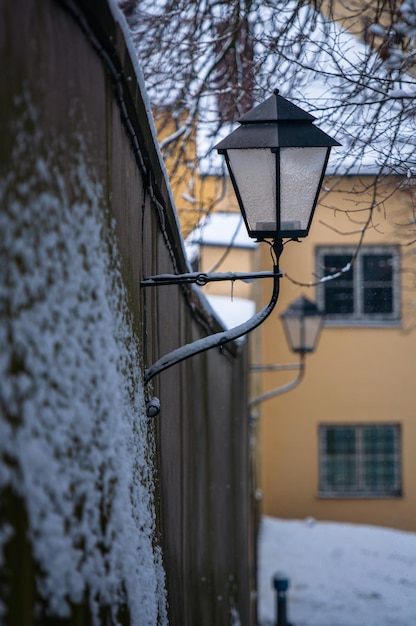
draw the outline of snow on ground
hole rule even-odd
[[[289,577],[290,583],[288,595],[288,619],[293,626],[414,626],[416,622],[416,534],[379,527],[328,522],[316,522],[310,519],[302,521],[285,520],[263,517],[259,542],[259,625],[270,626],[275,623],[275,592],[272,588],[272,577],[277,572],[283,572]]]

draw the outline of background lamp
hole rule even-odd
[[[331,148],[340,144],[314,125],[315,118],[284,98],[275,90],[274,95],[238,119],[241,126],[214,147],[224,155],[230,176],[246,226],[249,236],[260,240],[267,239],[307,237],[317,202]]]
[[[282,321],[286,337],[291,351],[300,355],[300,362],[295,365],[254,365],[250,367],[251,371],[282,371],[292,369],[299,370],[295,379],[284,385],[262,394],[249,402],[250,409],[267,400],[292,390],[303,380],[305,369],[305,354],[314,352],[317,345],[321,330],[323,325],[324,315],[318,308],[316,304],[302,296],[290,304],[288,308],[280,315]]]
[[[305,297],[301,296],[292,303],[289,306],[280,316],[282,321],[287,340],[290,348],[292,352],[301,354],[310,353],[315,350],[323,324],[323,314],[318,308],[316,304]]]

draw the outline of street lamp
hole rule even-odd
[[[280,96],[277,89],[273,95],[240,119],[240,127],[215,146],[218,152],[224,156],[249,236],[260,241],[271,240],[269,244],[274,253],[274,271],[245,274],[228,273],[219,275],[198,272],[179,275],[167,274],[150,277],[140,283],[142,287],[194,283],[201,285],[214,280],[242,280],[272,277],[273,281],[272,295],[268,305],[246,322],[232,329],[208,336],[175,350],[161,358],[145,372],[144,380],[146,384],[157,374],[177,363],[199,353],[236,339],[252,331],[267,319],[277,303],[279,288],[279,258],[283,248],[283,238],[295,239],[307,236],[322,183],[331,147],[341,145],[313,124],[315,118]]]
[[[250,401],[249,406],[252,407],[264,401],[290,391],[298,385],[303,379],[305,368],[305,354],[314,352],[318,342],[323,324],[324,314],[320,311],[315,303],[303,296],[301,296],[289,305],[287,309],[280,315],[288,344],[291,351],[300,355],[300,363],[291,366],[279,365],[255,365],[251,366],[251,371],[280,371],[290,369],[298,369],[298,376],[292,381],[287,384],[265,393]]]
[[[303,296],[301,296],[289,305],[287,309],[280,315],[288,343],[292,352],[299,353],[301,357],[308,353],[314,352],[321,332],[323,321],[323,313],[320,311],[315,303]]]
[[[249,236],[260,240],[269,239],[307,237],[317,202],[331,148],[340,144],[314,125],[314,117],[288,101],[276,89],[273,95],[239,119],[241,126],[216,146],[219,153],[224,154],[229,172]]]

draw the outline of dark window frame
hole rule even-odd
[[[400,248],[396,245],[387,245],[377,246],[361,246],[349,272],[341,272],[339,277],[323,280],[317,285],[317,302],[321,309],[325,311],[325,325],[331,326],[399,326],[401,322],[401,309]],[[318,246],[316,250],[316,261],[317,277],[322,278],[327,277],[332,271],[344,269],[356,252],[355,248],[350,246]],[[391,275],[390,280],[365,280],[364,275],[367,261],[367,273],[371,273],[371,257],[381,257],[388,255],[391,259]],[[381,294],[387,290],[391,293],[391,311],[376,312],[367,310],[371,308],[371,300],[366,302],[365,295],[367,288]],[[338,299],[344,296],[345,306],[343,311],[333,312],[326,310],[327,295],[330,295],[337,292]],[[325,262],[325,257],[339,257],[340,261],[339,265],[333,264],[330,268]],[[351,300],[348,299],[348,291],[353,294]]]
[[[402,432],[401,423],[336,423],[320,424],[318,428],[319,452],[319,496],[327,498],[396,498],[402,496]],[[376,439],[375,434],[379,428],[380,432],[389,430],[392,436],[389,442],[387,437]],[[332,434],[332,440],[327,436]],[[344,439],[341,437],[344,430]],[[391,449],[387,450],[390,445]]]

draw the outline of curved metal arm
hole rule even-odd
[[[212,348],[217,347],[249,333],[263,323],[272,312],[277,302],[279,293],[280,272],[276,264],[273,273],[273,289],[271,299],[268,305],[246,322],[234,328],[205,337],[195,341],[180,348],[174,350],[158,360],[149,369],[145,370],[144,383],[147,384],[154,376],[168,368],[190,357]]]
[[[303,379],[305,369],[304,354],[301,355],[301,360],[298,366],[298,375],[294,380],[289,383],[278,388],[272,390],[261,395],[249,402],[249,407],[251,408],[261,403],[262,402],[287,392],[295,388]]]

